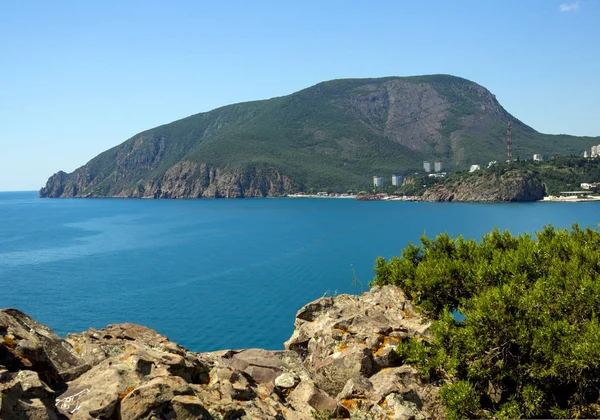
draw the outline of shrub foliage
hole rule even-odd
[[[478,417],[522,418],[551,417],[587,418],[600,416],[600,277],[600,232],[575,225],[570,229],[558,230],[549,225],[534,236],[528,234],[516,236],[496,229],[483,237],[480,243],[460,237],[453,239],[443,233],[432,240],[423,235],[420,246],[410,244],[399,256],[387,261],[380,257],[376,262],[374,285],[394,284],[398,286],[433,319],[431,342],[411,340],[401,343],[397,351],[405,362],[415,365],[425,377],[445,382],[441,395],[451,418]]]

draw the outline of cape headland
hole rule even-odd
[[[466,175],[456,180],[450,180],[445,183],[436,185],[426,190],[422,197],[423,201],[439,201],[482,202],[517,202],[542,200],[545,194],[545,187],[537,177],[525,171],[515,170],[510,170],[503,173],[496,173],[484,171]]]
[[[368,189],[375,174],[387,178],[399,172],[409,174],[422,169],[424,160],[441,160],[450,171],[467,169],[472,163],[498,160],[506,155],[506,124],[511,122],[515,153],[525,157],[540,153],[545,156],[579,154],[591,145],[600,143],[599,138],[542,134],[528,126],[507,112],[486,88],[463,78],[447,75],[334,80],[321,83],[290,95],[266,100],[235,104],[198,114],[136,134],[128,140],[102,153],[71,173],[60,171],[51,176],[39,193],[41,197],[122,197],[145,198],[258,197],[325,191],[343,193]]]

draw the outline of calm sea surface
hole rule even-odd
[[[516,233],[536,230],[547,224],[565,228],[578,221],[582,226],[596,227],[600,221],[600,203],[460,204],[381,202],[360,202],[344,199],[146,200],[112,199],[38,199],[35,192],[0,193],[0,307],[17,307],[62,335],[119,322],[135,322],[152,328],[194,351],[252,347],[280,349],[292,333],[295,313],[303,305],[326,294],[361,293],[361,285],[353,286],[353,269],[365,291],[373,275],[372,270],[376,256],[392,257],[410,241],[416,242],[425,231],[431,236],[442,231],[475,239],[496,226]]]

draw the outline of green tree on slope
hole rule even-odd
[[[478,417],[522,418],[547,417],[587,418],[600,416],[600,267],[600,232],[574,225],[571,230],[557,230],[550,226],[535,235],[513,235],[495,230],[483,237],[480,243],[442,234],[432,240],[424,236],[420,246],[410,244],[400,256],[387,261],[380,257],[376,262],[374,285],[394,284],[403,289],[424,312],[434,319],[431,342],[410,340],[401,343],[397,351],[404,361],[417,366],[425,377],[443,380],[442,398],[451,418]],[[454,315],[457,311],[466,317],[459,322]]]

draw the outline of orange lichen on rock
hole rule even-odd
[[[14,339],[8,336],[3,336],[3,340],[7,347],[14,348],[16,345],[16,343]]]
[[[407,318],[412,318],[413,316],[407,309],[403,308],[402,307],[402,312],[404,313]]]
[[[342,342],[337,348],[338,351],[342,351],[346,349],[347,349],[348,346],[346,342]]]
[[[23,355],[17,352],[14,352],[14,354],[18,357],[22,364],[26,366],[27,367],[32,367],[33,365],[29,359]]]
[[[366,402],[368,400],[365,398],[342,398],[341,403],[344,407],[350,411],[354,411],[359,405]]]
[[[122,400],[135,389],[132,387],[128,387],[125,391],[120,393],[119,395],[119,399]]]
[[[390,343],[390,337],[386,336],[382,334],[378,334],[381,340],[378,345],[377,349],[372,353],[375,355],[380,355],[383,351]]]

